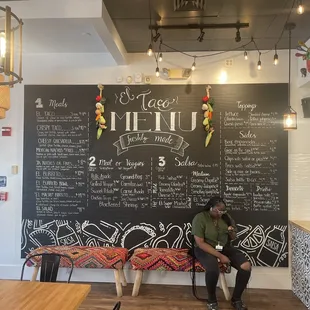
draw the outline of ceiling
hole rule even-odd
[[[82,54],[89,53],[110,53],[106,45],[107,35],[103,38],[95,27],[98,20],[101,27],[105,25],[101,15],[102,0],[25,0],[21,1],[17,0],[8,0],[4,1],[0,0],[0,7],[10,6],[13,13],[23,20],[23,54],[30,54],[61,53],[78,53]],[[5,28],[5,23],[4,12],[0,11],[0,30]],[[19,40],[19,34],[17,31],[15,36],[17,47]],[[17,26],[17,22],[12,18],[12,26]]]
[[[152,25],[174,25],[234,23],[238,21],[242,23],[249,23],[249,28],[240,29],[242,41],[235,43],[236,29],[205,29],[204,40],[200,43],[197,39],[200,33],[200,29],[170,30],[163,29],[159,30],[164,43],[176,49],[184,51],[208,51],[235,50],[242,45],[248,43],[253,37],[259,49],[264,50],[273,49],[280,36],[294,2],[296,7],[292,10],[289,21],[296,23],[296,27],[292,32],[292,47],[297,46],[298,39],[306,41],[310,38],[310,0],[303,0],[306,12],[300,16],[296,12],[297,0],[198,0],[198,2],[205,2],[205,9],[201,11],[174,11],[174,0],[132,0],[128,1],[120,0],[103,0],[105,5],[128,53],[145,52],[150,42],[150,32],[149,28],[150,20],[149,2],[150,1]],[[288,33],[286,30],[277,46],[278,49],[288,48]],[[246,49],[255,49],[254,44],[250,44]],[[162,51],[170,51],[167,47]]]
[[[107,52],[107,49],[104,43],[99,37],[92,23],[89,19],[69,18],[66,19],[54,18],[48,19],[29,19],[24,22],[23,45],[23,49],[24,53],[102,53]]]

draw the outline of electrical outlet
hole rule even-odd
[[[233,65],[233,59],[226,59],[225,62],[225,67],[232,67]]]

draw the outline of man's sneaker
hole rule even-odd
[[[231,303],[234,308],[234,309],[239,310],[248,310],[248,309],[245,305],[241,300],[237,300],[239,301],[232,301]]]
[[[214,303],[207,303],[207,309],[210,310],[218,310],[218,303],[216,302],[212,302]]]

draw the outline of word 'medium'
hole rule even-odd
[[[183,118],[181,123],[181,118],[182,112],[169,112],[164,115],[163,113],[159,112],[126,112],[122,115],[119,115],[115,112],[111,112],[110,124],[110,131],[116,131],[117,124],[125,125],[125,131],[162,131],[164,126],[164,130],[177,131],[177,130],[184,131],[192,131],[196,129],[197,117],[197,112],[190,112],[192,113]],[[150,124],[154,124],[151,120],[155,118],[155,123],[152,129]],[[181,126],[182,122],[186,122],[186,124]],[[164,117],[167,115],[168,113],[168,117]]]

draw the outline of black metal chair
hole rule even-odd
[[[121,307],[121,302],[117,302],[114,307],[113,310],[119,310]]]
[[[67,255],[63,254],[45,253],[41,253],[43,254],[37,254],[27,257],[23,265],[20,279],[21,281],[23,280],[24,270],[27,263],[29,261],[35,257],[41,256],[41,261],[40,268],[41,266],[40,278],[40,282],[56,282],[61,258],[63,258],[67,259],[70,263],[71,264],[69,276],[67,282],[68,283],[70,282],[73,270],[74,264],[72,258]],[[120,308],[115,308],[118,309]]]

